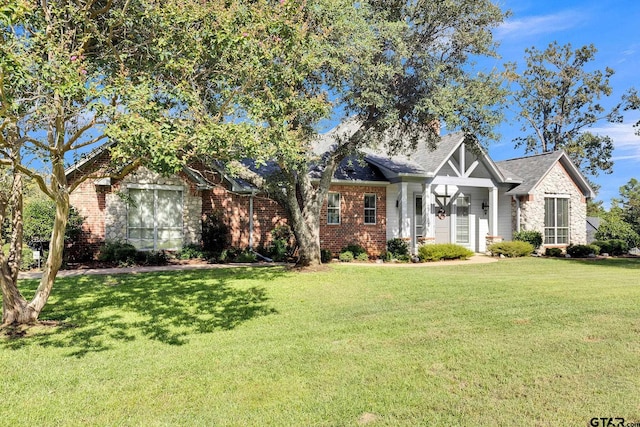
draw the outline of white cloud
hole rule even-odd
[[[582,12],[575,10],[568,10],[559,13],[546,15],[531,16],[518,19],[511,19],[502,24],[497,30],[497,34],[498,38],[511,37],[524,37],[539,34],[545,34],[570,29],[579,26],[585,21],[585,17]]]
[[[636,160],[640,161],[640,136],[636,134],[637,129],[632,125],[637,122],[638,118],[625,123],[614,123],[599,127],[587,129],[594,134],[606,135],[613,138],[615,150],[613,160]]]

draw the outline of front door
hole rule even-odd
[[[415,196],[414,209],[414,218],[413,225],[414,223],[413,244],[414,248],[418,247],[419,238],[424,237],[423,210],[423,206],[422,201],[423,199],[421,195]]]
[[[436,195],[435,200],[436,202],[434,206],[435,220],[435,243],[451,243],[451,223],[450,219],[451,215],[451,196],[446,196]]]

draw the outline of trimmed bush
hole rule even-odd
[[[98,255],[98,261],[117,263],[120,264],[133,264],[136,260],[137,249],[131,244],[118,241],[106,241],[104,245],[102,246]]]
[[[545,256],[552,257],[560,257],[564,254],[563,253],[562,249],[558,248],[546,248],[545,252]]]
[[[501,242],[495,243],[489,246],[488,249],[493,255],[502,255],[506,257],[521,257],[529,255],[535,250],[532,244],[527,242],[521,241],[505,241]]]
[[[394,238],[387,241],[387,254],[391,254],[391,258],[397,258],[403,256],[409,256],[409,249],[407,241],[403,239],[399,238]]]
[[[321,249],[321,262],[324,263],[329,263],[333,259],[333,255],[331,251],[327,249]]]
[[[239,263],[253,263],[257,261],[257,256],[252,252],[248,249],[244,250],[242,250],[237,253],[236,254],[233,260],[234,262]]]
[[[456,259],[467,259],[474,254],[472,251],[462,246],[454,244],[432,244],[421,246],[418,250],[418,256],[421,262],[428,261],[451,260]]]
[[[513,238],[514,241],[522,241],[530,243],[533,246],[534,250],[538,248],[542,245],[543,241],[543,237],[541,232],[533,230],[525,230],[514,233]]]
[[[341,253],[347,252],[351,252],[352,256],[353,254],[354,260],[359,255],[363,253],[367,254],[366,253],[366,251],[364,247],[356,243],[352,243],[346,246],[347,247],[342,248]]]
[[[567,254],[571,256],[571,257],[582,258],[588,257],[593,254],[594,255],[598,255],[600,252],[600,247],[596,245],[570,245],[567,249]]]
[[[601,254],[606,253],[612,256],[617,256],[627,254],[629,250],[629,246],[626,241],[618,239],[612,239],[608,240],[600,240],[593,242],[593,245],[599,246]]]
[[[339,260],[342,262],[351,262],[354,260],[354,256],[352,252],[350,251],[343,251],[345,252],[341,252],[339,256]]]
[[[369,257],[367,253],[360,253],[354,258],[358,261],[369,261]]]
[[[137,251],[135,258],[136,263],[140,265],[152,266],[156,266],[165,265],[169,262],[169,258],[167,254],[163,251]]]

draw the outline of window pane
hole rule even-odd
[[[469,197],[459,197],[456,202],[456,243],[469,243]]]
[[[328,205],[327,212],[327,224],[340,224],[340,193],[329,193],[328,196],[327,207]]]
[[[569,222],[568,217],[568,199],[557,199],[557,221],[556,226],[561,227],[567,227]]]
[[[376,224],[376,194],[364,194],[364,224]]]
[[[555,211],[554,204],[555,199],[551,198],[546,198],[545,201],[545,212],[544,223],[545,227],[553,227],[555,224],[554,219],[555,215]]]

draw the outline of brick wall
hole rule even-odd
[[[340,214],[340,224],[327,224],[327,204],[326,199],[321,210],[320,225],[320,240],[321,248],[331,250],[335,255],[345,246],[351,243],[357,243],[364,247],[371,257],[379,256],[386,248],[386,187],[377,186],[332,185],[329,192],[340,192],[341,209]],[[364,194],[376,194],[376,224],[364,224]]]
[[[204,215],[211,213],[220,213],[229,230],[230,244],[235,247],[245,248],[249,246],[250,216],[250,195],[231,193],[222,184],[213,189],[203,191],[202,211]],[[274,201],[256,194],[253,198],[253,247],[267,246],[271,239],[270,233],[274,228],[287,222],[286,215],[281,207]]]

